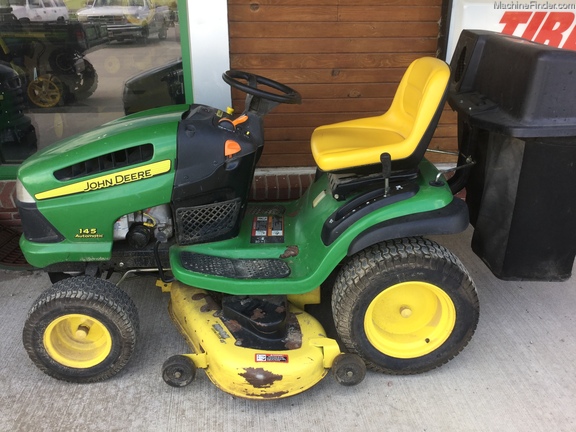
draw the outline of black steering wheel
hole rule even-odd
[[[234,70],[229,70],[222,75],[223,80],[232,87],[259,98],[264,99],[278,103],[293,104],[301,104],[301,95],[295,90],[290,87],[273,80],[254,74],[242,71]],[[281,93],[274,93],[257,88],[259,83],[271,89],[279,91]],[[241,82],[240,80],[246,81],[246,83]]]

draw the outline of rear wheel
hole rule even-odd
[[[406,238],[385,242],[371,247],[357,254],[342,270],[337,279],[333,292],[332,305],[335,324],[340,338],[348,350],[359,355],[370,369],[391,374],[411,374],[423,372],[444,364],[459,353],[467,345],[475,330],[479,316],[479,304],[474,284],[464,267],[454,255],[437,243],[420,238]]]
[[[72,382],[82,383],[103,381],[119,372],[129,360],[134,350],[138,331],[138,317],[135,305],[126,293],[111,283],[101,279],[87,276],[79,276],[61,280],[38,298],[30,311],[23,330],[23,344],[29,356],[39,369],[55,378]]]

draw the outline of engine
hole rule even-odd
[[[173,223],[169,204],[157,206],[122,216],[115,222],[113,234],[114,241],[119,241],[126,240],[130,246],[136,249],[142,249],[146,247],[153,238],[163,243],[167,242],[173,235]]]

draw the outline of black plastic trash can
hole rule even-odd
[[[576,253],[576,52],[558,49],[491,32],[465,30],[461,35],[451,63],[453,76],[450,84],[448,102],[458,112],[459,152],[476,160],[466,184],[466,198],[474,231],[471,247],[498,278],[509,280],[538,280],[547,281],[564,280],[570,277]]]

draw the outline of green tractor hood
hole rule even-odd
[[[185,106],[175,106],[148,111],[145,116],[140,113],[107,123],[93,130],[73,136],[43,149],[25,161],[18,172],[18,178],[32,196],[68,185],[79,179],[88,180],[95,178],[100,174],[109,171],[114,172],[126,167],[139,164],[129,149],[151,144],[155,154],[148,160],[153,160],[169,158],[173,160],[175,153],[175,137],[177,125],[182,113],[186,110]],[[122,160],[123,153],[132,160]]]
[[[113,121],[88,132],[77,135],[45,148],[24,162],[18,173],[18,189],[17,200],[23,223],[24,233],[21,243],[24,254],[32,265],[43,267],[56,262],[96,260],[109,259],[113,240],[113,227],[116,220],[126,214],[170,202],[175,169],[177,128],[182,114],[189,107],[181,105],[151,110]]]

